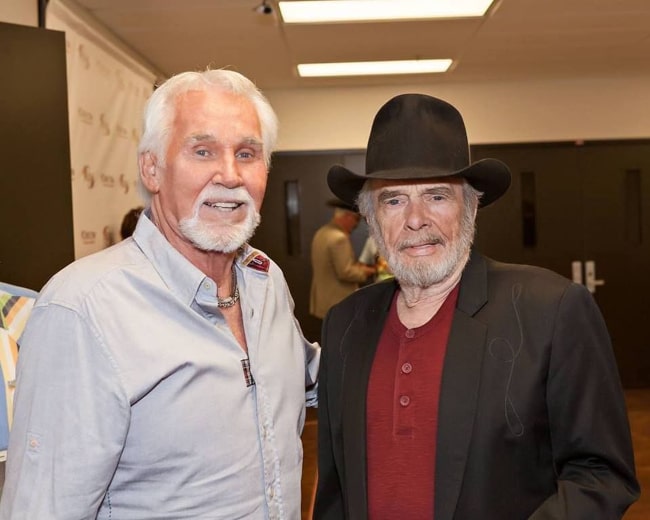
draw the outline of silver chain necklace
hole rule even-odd
[[[237,283],[237,279],[234,262],[232,268],[232,285],[234,289],[232,295],[225,298],[220,298],[217,294],[217,306],[220,308],[229,308],[235,305],[239,300],[240,296]]]

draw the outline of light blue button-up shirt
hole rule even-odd
[[[14,415],[0,519],[53,520],[109,519],[118,520],[191,519],[300,519],[301,439],[306,403],[315,405],[315,387],[305,393],[317,377],[319,347],[306,341],[293,314],[293,302],[280,269],[264,255],[247,246],[237,260],[236,267],[249,361],[216,306],[216,285],[169,244],[144,214],[132,238],[68,266],[47,283],[33,310],[21,342]]]

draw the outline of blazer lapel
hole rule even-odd
[[[356,520],[367,519],[366,424],[366,406],[367,388],[373,360],[386,317],[397,286],[395,282],[383,284],[387,287],[380,295],[372,300],[367,307],[361,308],[353,318],[348,331],[343,339],[344,347],[347,354],[342,385],[343,407],[342,415],[345,476],[347,492],[349,518]]]
[[[487,331],[487,327],[473,317],[487,301],[487,270],[485,259],[479,255],[473,254],[463,274],[458,301],[450,333],[444,365],[439,404],[435,491],[435,520],[452,520],[459,496],[472,433],[480,383],[480,377]]]

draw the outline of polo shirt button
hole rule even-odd
[[[412,365],[410,363],[406,362],[401,366],[401,369],[402,373],[407,374],[411,373],[413,369]]]
[[[407,331],[406,329],[405,336],[410,339],[410,338],[414,338],[415,334],[414,330],[410,329],[408,329]]]
[[[400,405],[403,407],[405,407],[409,405],[410,403],[410,399],[408,396],[404,395],[402,395],[399,400]]]

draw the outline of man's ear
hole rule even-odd
[[[160,179],[155,156],[150,152],[144,152],[139,157],[139,170],[142,182],[149,192],[153,194],[158,193],[160,186]]]

